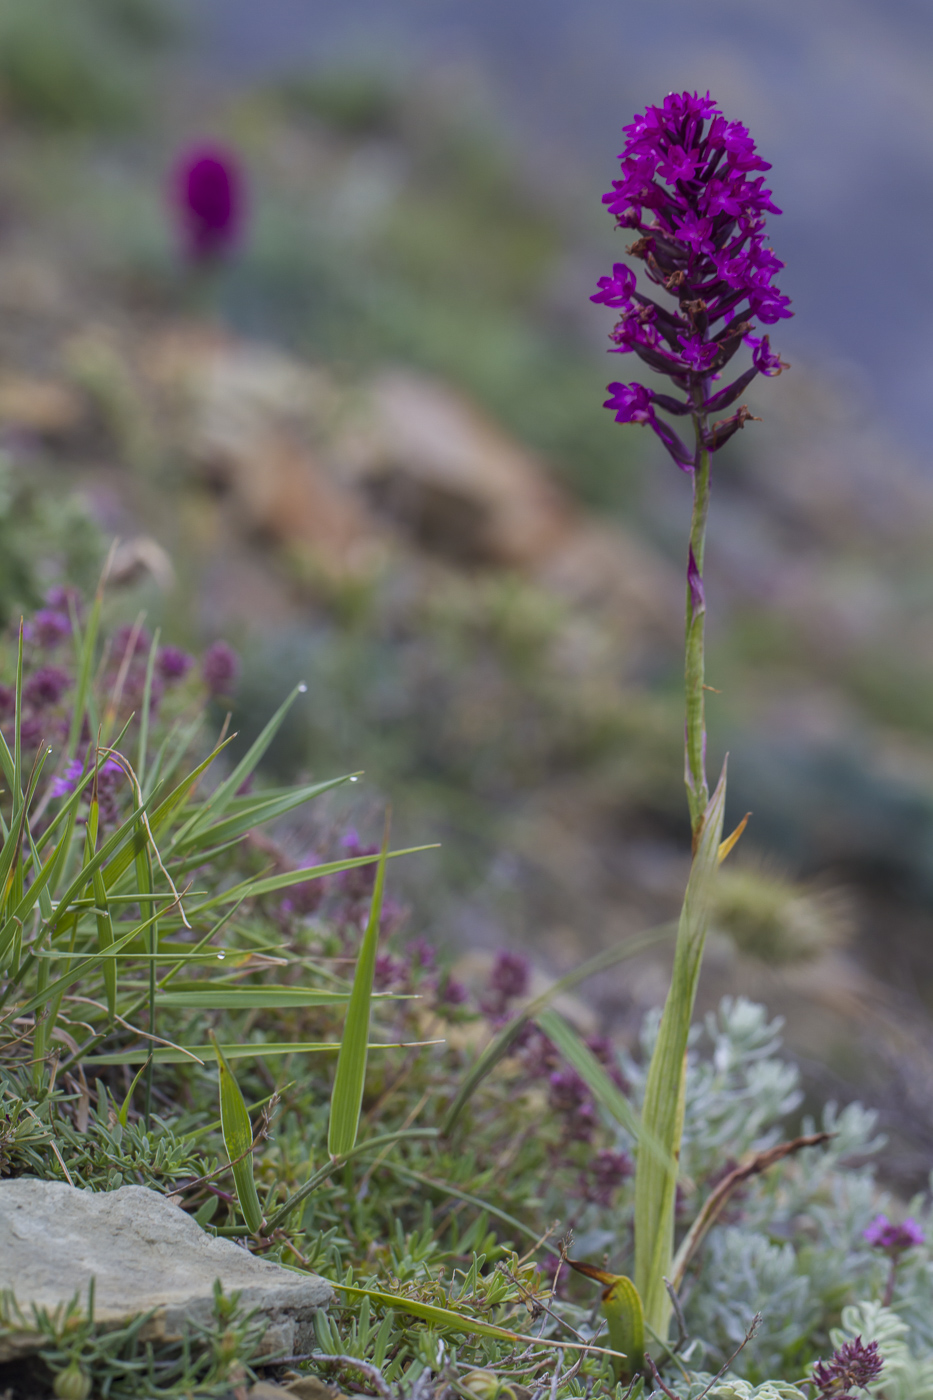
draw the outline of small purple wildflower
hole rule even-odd
[[[74,791],[75,787],[83,772],[83,766],[80,760],[76,759],[67,764],[63,774],[53,780],[50,793],[52,798],[58,798],[69,795]]]
[[[394,987],[398,987],[406,983],[408,970],[406,964],[388,952],[382,952],[377,955],[374,968],[373,979],[374,988],[378,991],[384,991]]]
[[[433,970],[436,963],[436,955],[435,950],[424,938],[420,936],[408,942],[406,950],[409,956],[412,967],[424,970]]]
[[[909,1217],[899,1225],[890,1221],[886,1215],[880,1213],[863,1232],[863,1236],[871,1245],[890,1253],[899,1253],[907,1249],[925,1244],[925,1234],[916,1221]]]
[[[187,675],[194,663],[194,657],[176,647],[170,645],[161,648],[157,654],[156,667],[163,680],[169,683],[181,680]]]
[[[182,153],[176,164],[172,182],[172,201],[178,218],[186,256],[193,262],[209,262],[231,250],[239,237],[243,215],[243,182],[238,160],[230,151],[214,145],[198,145]]]
[[[39,609],[27,627],[30,640],[34,641],[42,648],[53,648],[71,633],[71,623],[67,613],[52,609]]]
[[[438,992],[438,1000],[440,1004],[452,1007],[461,1006],[469,1001],[469,991],[460,981],[448,976],[441,985]]]
[[[310,915],[317,911],[327,891],[327,877],[313,877],[289,887],[287,894],[280,904],[281,913],[302,917]],[[311,852],[303,860],[302,868],[310,868],[321,863],[320,858],[315,852]]]
[[[875,1380],[883,1369],[884,1361],[878,1350],[877,1341],[865,1346],[859,1335],[855,1340],[844,1344],[835,1351],[829,1362],[817,1362],[814,1367],[813,1379],[821,1400],[853,1400],[849,1392],[865,1388]]]
[[[78,589],[70,585],[56,585],[49,589],[45,596],[46,603],[52,608],[63,611],[68,616],[69,607],[73,607],[76,613],[80,613],[81,596]]]
[[[211,644],[205,653],[202,661],[201,674],[208,691],[214,696],[229,695],[235,687],[241,668],[240,660],[236,652],[222,639]]]
[[[38,668],[26,682],[23,688],[24,697],[28,703],[38,708],[57,704],[66,690],[72,685],[72,678],[59,668],[47,666]]]
[[[508,1000],[525,995],[528,991],[530,979],[530,969],[528,961],[525,956],[501,949],[497,954],[488,981],[490,990],[500,995],[503,999]]]
[[[358,867],[341,872],[340,883],[343,890],[350,899],[365,899],[372,891],[374,886],[377,866],[375,861],[367,865]],[[349,828],[341,841],[346,857],[354,858],[379,854],[379,845],[362,845],[358,834],[355,828]]]
[[[548,1101],[551,1108],[564,1117],[564,1129],[566,1136],[574,1140],[587,1142],[591,1140],[597,1119],[596,1110],[584,1081],[571,1069],[567,1068],[556,1071],[550,1075],[548,1083]]]
[[[680,468],[692,472],[698,459],[655,408],[677,416],[691,415],[699,422],[700,446],[714,452],[750,418],[744,404],[729,418],[708,426],[706,416],[731,406],[758,373],[771,377],[788,368],[771,348],[768,336],[754,337],[755,321],[770,325],[791,315],[789,300],[772,283],[782,264],[764,241],[765,214],[779,214],[759,173],[771,167],[758,156],[748,130],[739,122],[728,122],[709,95],[670,93],[661,107],[649,107],[624,129],[628,140],[621,154],[622,176],[603,198],[621,228],[633,229],[640,235],[627,251],[644,263],[647,279],[677,299],[676,309],[638,292],[635,273],[621,262],[614,265],[612,275],[600,278],[592,300],[621,313],[611,336],[614,353],[634,353],[653,370],[668,376],[685,397],[675,398],[638,384],[610,383],[607,404],[619,422],[650,425]],[[711,394],[708,380],[716,380],[744,341],[753,350],[752,366],[726,387]]]
[[[610,1205],[613,1193],[622,1182],[633,1174],[634,1166],[631,1158],[626,1152],[617,1152],[610,1149],[601,1149],[595,1153],[580,1176],[580,1190],[584,1199],[605,1207]]]
[[[116,794],[117,787],[125,775],[122,765],[110,756],[100,765],[97,775],[97,793],[99,808],[99,819],[101,827],[112,826],[116,824],[119,815]]]

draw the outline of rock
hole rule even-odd
[[[380,374],[372,386],[365,415],[357,432],[350,431],[336,448],[344,470],[364,488],[377,509],[424,547],[460,562],[524,567],[545,558],[569,527],[570,505],[535,457],[453,389],[406,370]]]
[[[85,405],[79,393],[67,384],[15,374],[4,374],[0,379],[0,424],[53,440],[70,435],[81,427],[86,417]]]
[[[101,1324],[118,1326],[142,1312],[157,1309],[141,1334],[142,1338],[169,1340],[182,1336],[189,1321],[205,1324],[212,1319],[214,1281],[219,1280],[226,1294],[239,1291],[241,1304],[269,1321],[261,1348],[265,1355],[291,1355],[307,1350],[312,1341],[312,1315],[332,1300],[331,1286],[317,1275],[297,1273],[256,1257],[231,1241],[203,1233],[193,1218],[155,1192],[141,1186],[125,1186],[111,1193],[79,1190],[63,1183],[20,1178],[0,1182],[0,1291],[12,1292],[28,1323],[33,1305],[51,1310],[78,1296],[83,1303],[92,1277],[95,1281],[94,1316]],[[0,1363],[39,1348],[36,1333],[0,1334]]]

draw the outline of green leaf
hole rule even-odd
[[[628,1385],[644,1365],[645,1323],[642,1302],[636,1287],[628,1277],[612,1274],[603,1269],[567,1258],[566,1262],[576,1271],[604,1285],[601,1300],[603,1313],[606,1319],[611,1346],[620,1355],[614,1364],[616,1380]]]
[[[280,1008],[333,1005],[347,1002],[350,994],[345,991],[327,991],[289,986],[235,987],[218,986],[210,988],[155,993],[156,1006],[178,1009],[207,1008],[212,1009],[227,1009]]]
[[[368,1298],[384,1307],[400,1310],[433,1323],[440,1327],[468,1335],[479,1335],[519,1343],[524,1348],[530,1345],[563,1350],[585,1351],[602,1354],[612,1354],[608,1349],[584,1342],[562,1342],[551,1338],[531,1337],[466,1316],[455,1311],[382,1291],[331,1281],[331,1286],[358,1298]]]
[[[265,1043],[231,1043],[220,1047],[228,1059],[236,1059],[258,1057],[266,1058],[285,1055],[340,1052],[340,1042],[275,1042]],[[197,1044],[182,1048],[174,1046],[159,1046],[152,1052],[154,1064],[182,1063],[193,1060],[203,1061],[211,1056],[214,1047],[210,1044]],[[85,1057],[84,1063],[90,1065],[114,1065],[139,1063],[147,1058],[150,1052],[148,1046]],[[371,1042],[366,1048],[371,1051],[421,1047],[441,1043],[437,1041],[417,1041],[413,1042]]]
[[[284,889],[299,883],[375,863],[383,858],[377,854],[335,861],[263,878],[246,880],[219,893],[190,911],[192,918],[205,910],[237,899],[257,897]],[[428,845],[387,852],[385,858],[391,859],[437,848],[437,843]]]
[[[645,1152],[638,1153],[635,1183],[635,1285],[643,1303],[646,1326],[663,1340],[667,1336],[672,1308],[664,1280],[671,1277],[677,1173],[674,1163],[679,1159],[683,1122],[687,1046],[705,939],[712,912],[712,898],[725,805],[726,766],[707,809],[691,869],[679,924],[671,982],[647,1076],[642,1118],[645,1131],[658,1141],[673,1160],[667,1167]]]
[[[328,1150],[332,1156],[342,1155],[352,1150],[356,1142],[364,1088],[367,1059],[373,978],[378,946],[388,841],[389,823],[388,816],[376,875],[368,922],[362,941],[344,1027],[331,1101],[328,1137]]]
[[[221,815],[237,791],[258,765],[282,724],[288,712],[298,695],[306,692],[308,686],[299,682],[265,726],[244,757],[234,768],[228,778],[221,783],[189,821],[176,840],[177,845],[189,844],[195,833],[203,829],[206,823],[214,817]]]
[[[125,1128],[128,1122],[128,1116],[133,1094],[144,1072],[151,1063],[151,1056],[147,1056],[143,1064],[132,1080],[122,1105],[117,1115],[118,1122]]]
[[[561,978],[524,1008],[496,1034],[468,1071],[441,1125],[442,1136],[449,1135],[462,1110],[482,1081],[508,1053],[510,1048],[527,1024],[538,1016],[548,1005],[552,999],[599,973],[673,935],[676,925],[666,924],[632,938],[589,959]]]
[[[262,1213],[254,1180],[252,1154],[253,1138],[252,1129],[244,1098],[235,1077],[223,1052],[212,1032],[212,1038],[220,1070],[220,1101],[221,1129],[225,1147],[231,1164],[238,1201],[246,1224],[252,1234],[257,1234],[262,1226]]]

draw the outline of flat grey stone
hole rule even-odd
[[[86,1308],[89,1281],[95,1279],[94,1319],[105,1325],[118,1326],[140,1313],[158,1309],[142,1334],[146,1338],[172,1340],[184,1335],[188,1321],[206,1325],[213,1317],[213,1284],[218,1279],[226,1295],[239,1290],[241,1307],[257,1310],[269,1322],[262,1345],[264,1354],[293,1355],[311,1349],[313,1313],[333,1300],[330,1285],[317,1275],[298,1273],[252,1255],[232,1241],[207,1235],[192,1217],[158,1193],[139,1186],[125,1186],[113,1192],[89,1192],[62,1183],[20,1178],[0,1181],[0,1291],[13,1294],[28,1323],[32,1319],[32,1304],[50,1311],[79,1295],[79,1304]],[[35,1333],[0,1331],[0,1363],[36,1349],[39,1341]]]

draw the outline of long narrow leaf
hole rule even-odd
[[[307,692],[307,686],[303,683],[298,683],[265,726],[244,757],[234,768],[228,778],[221,783],[178,835],[175,844],[179,846],[189,841],[196,831],[202,829],[207,822],[222,814],[227,804],[258,765],[282,724],[288,712],[298,695]]]
[[[433,1323],[437,1326],[468,1335],[472,1334],[511,1341],[525,1347],[529,1346],[588,1352],[616,1357],[620,1354],[610,1348],[601,1347],[585,1341],[569,1342],[540,1337],[534,1338],[465,1316],[452,1310],[385,1292],[332,1281],[332,1286],[355,1297],[368,1298],[382,1306],[405,1312]]]
[[[342,1155],[352,1150],[356,1142],[363,1096],[367,1059],[373,978],[377,953],[385,876],[389,826],[388,817],[377,868],[369,916],[358,958],[351,995],[346,1017],[331,1100],[328,1136],[328,1150],[332,1156]]]
[[[220,1109],[222,1137],[231,1164],[239,1205],[245,1221],[252,1235],[258,1233],[262,1225],[262,1213],[254,1179],[252,1155],[253,1137],[251,1124],[242,1093],[221,1047],[212,1035],[220,1071]]]
[[[707,810],[691,869],[679,924],[671,982],[647,1076],[642,1118],[645,1130],[657,1139],[674,1160],[679,1156],[683,1119],[687,1044],[705,940],[712,912],[712,895],[722,831],[726,784],[725,768]],[[643,1303],[646,1326],[663,1340],[667,1335],[672,1307],[664,1280],[671,1277],[677,1171],[639,1152],[635,1184],[635,1284]]]
[[[340,1042],[275,1042],[265,1043],[239,1043],[225,1044],[220,1047],[228,1059],[265,1058],[296,1054],[334,1053],[340,1050]],[[193,1059],[204,1061],[212,1056],[213,1045],[197,1044],[180,1049],[172,1046],[159,1046],[152,1052],[155,1064],[183,1063]],[[89,1055],[82,1060],[85,1065],[133,1064],[143,1062],[150,1052],[147,1046],[97,1055]],[[408,1042],[369,1042],[367,1051],[419,1048],[445,1043],[438,1040]]]
[[[380,854],[339,860],[263,878],[246,880],[219,893],[191,910],[192,917],[220,904],[276,892],[294,885],[378,862],[383,858]],[[437,848],[437,843],[429,845],[386,852],[384,859],[388,860]]]

